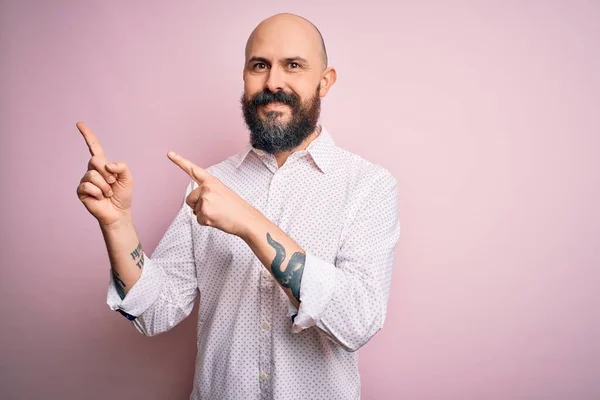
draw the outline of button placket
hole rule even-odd
[[[278,223],[281,216],[282,204],[283,196],[282,189],[283,181],[285,177],[287,169],[285,170],[283,166],[274,173],[269,186],[269,191],[267,201],[266,209],[269,219],[275,223]]]
[[[263,269],[260,280],[260,303],[259,338],[259,381],[262,397],[266,398],[270,398],[271,394],[271,379],[270,379],[272,359],[272,334],[271,323],[273,312],[272,298],[275,287],[271,274],[267,269]],[[277,223],[279,218],[278,211],[281,200],[280,186],[281,172],[277,169],[272,177],[267,198],[267,203],[265,207],[265,214],[272,222]]]
[[[268,271],[264,270],[260,280],[260,318],[257,322],[259,325],[259,375],[261,392],[264,394],[270,394],[270,386],[268,377],[271,372],[272,344],[271,329],[264,329],[265,323],[271,320],[272,316],[272,293],[273,287],[271,279],[265,279],[265,274],[270,275]]]

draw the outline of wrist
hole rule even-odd
[[[114,232],[133,225],[132,217],[130,212],[125,212],[123,216],[115,220],[116,221],[108,222],[98,221],[101,229],[104,232]]]
[[[242,225],[238,235],[242,239],[248,244],[253,243],[263,237],[267,231],[267,225],[271,223],[264,215],[257,210],[250,217],[246,219]]]

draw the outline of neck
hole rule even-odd
[[[305,150],[311,142],[317,138],[320,134],[322,129],[321,125],[317,125],[315,129],[300,145],[293,149],[275,154],[275,157],[277,161],[278,167],[282,166],[290,155],[296,151]]]

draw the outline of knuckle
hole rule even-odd
[[[107,160],[103,157],[97,156],[93,156],[90,160],[90,161],[88,165],[88,169],[92,171],[96,171],[101,174],[107,174],[109,173],[105,171],[105,165],[107,164]]]
[[[89,191],[89,184],[88,182],[84,182],[80,184],[78,188],[78,193],[81,194],[87,194]]]
[[[101,185],[105,184],[105,181],[102,175],[96,170],[91,170],[89,171],[88,172],[88,177],[87,181],[88,181],[96,185]]]
[[[206,203],[203,203],[200,207],[198,212],[206,217],[208,216],[210,211],[206,205]]]
[[[98,156],[92,156],[89,161],[88,164],[89,167],[93,168],[97,168],[100,164],[100,157]]]
[[[207,218],[203,216],[199,215],[197,219],[199,224],[203,226],[212,226],[212,225],[211,221]]]
[[[84,182],[88,182],[92,180],[94,175],[95,170],[88,170],[84,175],[81,181],[82,183]]]

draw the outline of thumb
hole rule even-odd
[[[112,163],[108,163],[106,166],[107,171],[111,173],[116,174],[118,178],[118,180],[131,181],[132,179],[131,173],[126,163],[124,162],[114,162]]]

